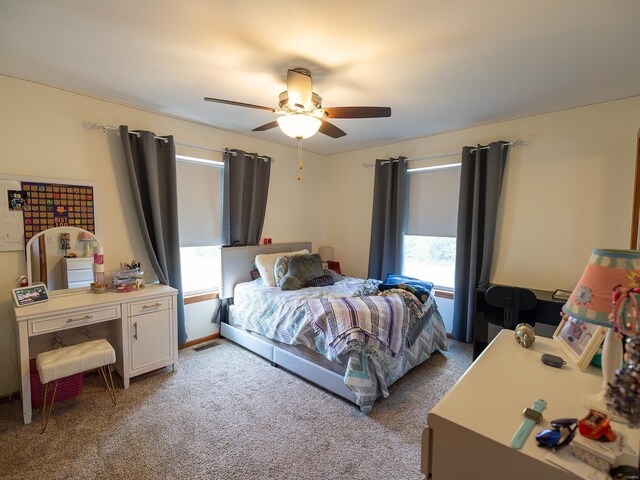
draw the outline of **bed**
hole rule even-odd
[[[335,308],[336,303],[348,303],[349,307],[356,302],[372,305],[376,311],[388,309],[391,317],[406,318],[405,302],[399,295],[377,296],[358,296],[365,292],[376,291],[378,282],[347,277],[331,286],[305,288],[301,290],[287,291],[265,285],[260,279],[252,280],[250,273],[256,255],[290,252],[306,249],[311,252],[311,242],[221,248],[221,286],[220,293],[226,312],[221,316],[220,335],[267,359],[272,363],[304,378],[354,403],[365,413],[369,413],[378,396],[388,396],[388,387],[410,369],[423,362],[436,350],[447,350],[446,329],[432,297],[424,306],[424,318],[416,330],[414,322],[412,341],[408,342],[405,334],[408,327],[404,327],[402,340],[396,338],[384,342],[387,355],[378,354],[379,349],[371,348],[364,342],[350,342],[350,348],[339,353],[329,343],[331,330],[323,321],[323,308]]]

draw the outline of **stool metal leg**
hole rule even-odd
[[[47,427],[50,416],[57,391],[58,379],[55,380],[54,390],[48,412],[46,411],[47,403],[47,397],[49,382],[45,385],[45,389],[42,408],[41,421],[41,433],[44,433]]]
[[[117,406],[116,393],[115,387],[110,366],[107,366],[106,368],[109,374],[109,378],[111,387],[112,397],[113,395],[112,401],[113,399],[114,406]]]
[[[103,374],[106,372],[104,372],[102,367],[98,367],[98,370],[101,383],[101,384],[106,392],[108,389],[108,385],[106,381],[106,376]]]
[[[110,367],[108,365],[104,367],[99,367],[99,372],[101,380],[105,386],[110,396],[114,406],[117,406],[117,402],[116,397],[115,388]],[[107,379],[107,373],[108,372],[109,376]]]

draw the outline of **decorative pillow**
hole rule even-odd
[[[288,273],[282,278],[281,290],[295,290],[303,287],[309,281],[325,274],[322,265],[322,261],[319,254],[307,254],[303,255],[295,255],[290,257],[288,261]]]
[[[278,257],[275,264],[274,269],[274,274],[275,282],[277,287],[281,287],[283,278],[288,272],[288,264],[291,257],[296,255],[288,255],[286,256]],[[338,278],[334,278],[334,282],[342,279],[342,277],[336,274]],[[329,274],[330,271],[325,269],[325,274]]]
[[[261,254],[256,256],[255,261],[256,268],[259,270],[261,277],[265,285],[273,287],[277,286],[275,283],[274,271],[275,263],[278,257],[285,256],[289,256],[299,254],[307,254],[309,253],[307,249],[293,252],[283,252],[271,254]]]
[[[333,283],[337,283],[345,278],[340,274],[334,271],[334,270],[324,268],[324,275],[329,276],[333,279]]]
[[[258,278],[262,278],[258,269],[254,268],[249,272],[252,279],[252,280],[256,280]]]
[[[304,284],[297,278],[291,275],[287,275],[282,279],[281,286],[281,290],[298,290],[304,288]]]
[[[277,287],[281,287],[282,279],[286,274],[288,269],[288,262],[289,256],[282,256],[277,258],[274,267],[274,275],[275,283]]]
[[[304,287],[322,287],[327,286],[334,285],[335,281],[331,275],[322,275],[308,281],[304,284]]]
[[[422,303],[426,302],[433,287],[433,283],[410,277],[398,274],[388,274],[386,280],[379,285],[379,290],[382,291],[390,289],[402,289],[410,292],[416,296]]]

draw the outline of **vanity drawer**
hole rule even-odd
[[[165,298],[152,299],[150,300],[132,303],[129,304],[129,316],[134,316],[152,312],[161,311],[170,309],[171,305],[171,297],[163,297]]]
[[[49,332],[71,328],[79,326],[121,318],[121,314],[120,305],[100,309],[90,310],[78,313],[64,315],[37,320],[29,320],[29,336],[37,335]]]

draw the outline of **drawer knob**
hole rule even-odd
[[[72,323],[77,321],[88,320],[92,318],[94,318],[90,315],[85,315],[84,317],[78,318],[70,318],[65,322],[68,323]]]
[[[154,303],[156,304],[148,305],[144,305],[143,304],[142,309],[153,308],[158,307],[162,305],[161,303]]]

